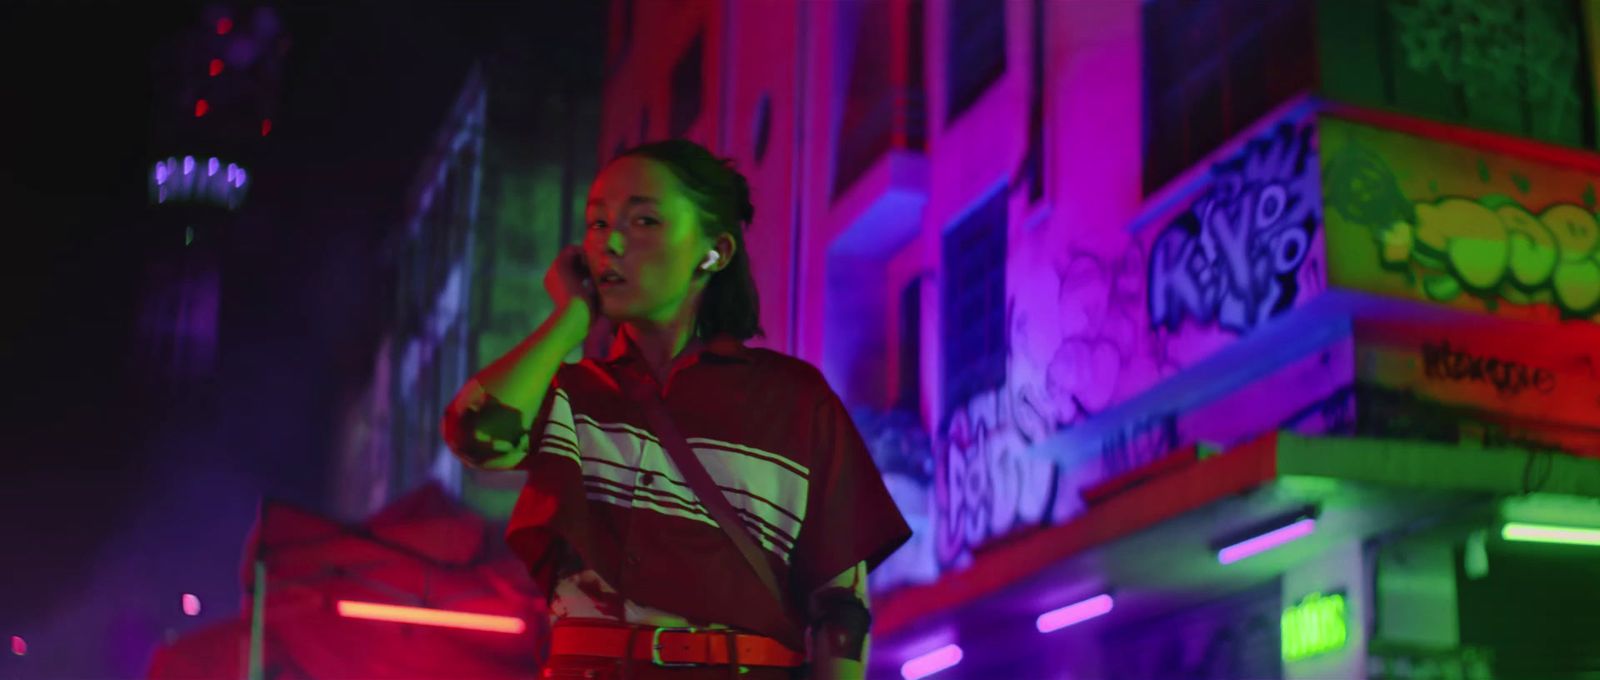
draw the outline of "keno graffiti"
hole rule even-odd
[[[1151,325],[1175,332],[1186,318],[1203,325],[1215,324],[1239,334],[1292,307],[1298,294],[1297,274],[1310,254],[1320,214],[1312,125],[1283,123],[1271,135],[1251,141],[1240,155],[1213,168],[1209,190],[1162,230],[1151,248],[1148,275],[1148,300]]]

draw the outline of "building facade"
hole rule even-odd
[[[1524,542],[1525,537],[1592,541],[1600,519],[1600,226],[1597,222],[1596,4],[1589,0],[1392,2],[1324,0],[1084,3],[945,0],[815,3],[613,1],[597,156],[647,140],[684,135],[732,158],[751,181],[756,215],[749,237],[768,344],[817,364],[851,407],[917,537],[876,573],[874,676],[1001,677],[1573,677],[1600,664],[1580,630],[1595,630],[1595,547]]]
[[[592,151],[598,99],[581,89],[534,88],[512,68],[491,69],[479,65],[466,76],[412,182],[402,223],[384,240],[383,255],[394,276],[392,306],[365,389],[349,405],[341,420],[332,496],[337,516],[354,521],[427,482],[435,481],[486,517],[505,520],[521,487],[521,473],[486,473],[464,469],[445,446],[437,427],[446,404],[468,377],[519,342],[551,309],[542,287],[543,272],[564,242],[576,235],[588,179],[595,173]]]

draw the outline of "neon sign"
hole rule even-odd
[[[159,204],[187,202],[199,202],[215,204],[231,210],[237,208],[243,201],[249,186],[249,176],[243,168],[233,163],[224,163],[214,156],[198,162],[194,156],[168,158],[154,163],[150,175],[151,202]]]
[[[1314,592],[1303,598],[1300,602],[1285,609],[1281,618],[1281,643],[1282,659],[1286,662],[1295,661],[1335,651],[1344,647],[1348,638],[1345,596],[1341,593],[1325,594]]]
[[[415,624],[513,634],[522,634],[526,629],[525,621],[516,617],[482,614],[427,608],[393,605],[347,600],[339,600],[336,605],[337,611],[343,617]]]

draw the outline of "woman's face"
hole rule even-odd
[[[680,318],[686,304],[695,304],[705,281],[695,273],[716,242],[704,234],[700,222],[700,212],[677,177],[663,163],[643,157],[624,157],[607,164],[591,186],[586,211],[585,258],[596,283],[602,314],[616,321],[643,320],[665,322]]]

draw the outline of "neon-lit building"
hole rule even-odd
[[[542,288],[543,271],[562,244],[576,233],[588,180],[596,171],[592,153],[598,97],[580,87],[550,87],[530,78],[534,68],[503,65],[496,71],[476,65],[467,75],[409,189],[403,222],[387,236],[382,249],[395,277],[393,305],[365,391],[348,405],[340,430],[333,502],[338,516],[349,521],[359,520],[397,497],[433,480],[489,519],[506,520],[523,482],[521,473],[490,474],[465,470],[446,448],[437,430],[439,415],[460,384],[487,362],[508,350],[530,330],[529,321],[548,315],[550,304]],[[577,81],[584,74],[562,74]]]
[[[918,537],[875,573],[873,677],[1250,678],[1569,677],[1597,668],[1600,548],[1589,546],[1600,521],[1600,232],[1596,219],[1598,6],[1591,0],[1391,2],[1334,0],[1093,2],[916,0],[853,3],[613,2],[598,152],[602,159],[643,140],[686,135],[735,160],[751,180],[757,212],[750,239],[768,344],[817,363],[852,408]]]

